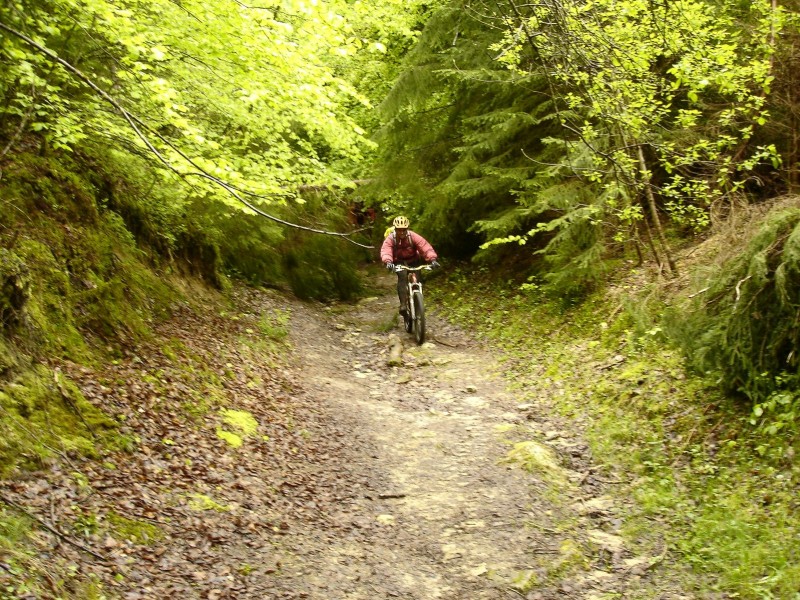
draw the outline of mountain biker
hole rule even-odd
[[[393,222],[394,231],[389,233],[382,245],[380,253],[381,259],[387,269],[394,272],[396,265],[417,266],[423,262],[427,262],[435,268],[440,266],[437,260],[438,256],[431,244],[420,235],[409,229],[409,219],[404,216],[397,216]],[[408,292],[408,271],[399,271],[398,276],[397,288],[400,304],[399,314],[406,316],[406,303]]]

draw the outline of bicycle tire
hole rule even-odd
[[[423,297],[421,292],[415,292],[413,296],[414,310],[414,334],[417,345],[421,345],[425,342],[426,328],[424,306]]]
[[[407,299],[406,304],[406,313],[403,317],[404,321],[404,328],[407,333],[412,333],[414,324],[412,319],[411,304],[410,299]]]

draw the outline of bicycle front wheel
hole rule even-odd
[[[423,298],[422,292],[416,292],[413,294],[414,314],[414,334],[416,342],[419,345],[424,344],[426,331],[425,316]]]
[[[411,302],[410,298],[406,298],[405,310],[405,314],[403,315],[405,332],[410,333],[413,331],[414,322],[412,318],[412,309]]]

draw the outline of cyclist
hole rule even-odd
[[[423,262],[427,262],[434,268],[439,267],[437,260],[438,256],[431,244],[421,236],[409,229],[409,219],[404,216],[397,216],[393,222],[394,231],[389,233],[382,245],[380,253],[381,259],[388,270],[395,272],[395,265],[417,266]],[[408,292],[408,271],[399,271],[398,276],[397,288],[400,304],[399,314],[406,316],[406,303]]]

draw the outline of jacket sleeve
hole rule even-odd
[[[420,254],[426,262],[431,262],[438,259],[437,254],[431,244],[421,236],[414,232],[410,232],[410,236],[412,237],[412,241]]]
[[[392,236],[388,235],[384,241],[381,247],[380,254],[381,261],[385,264],[386,263],[394,263],[394,252]]]

